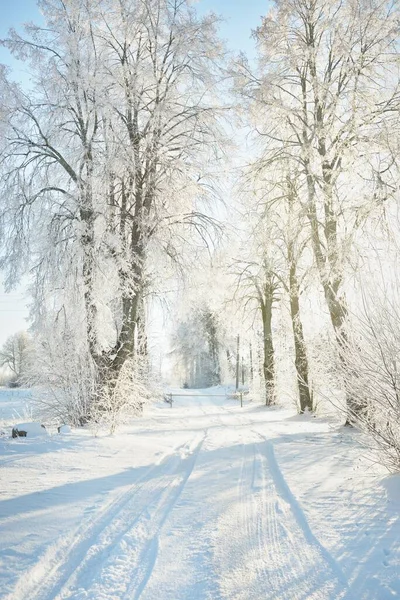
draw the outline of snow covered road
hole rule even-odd
[[[94,438],[82,431],[61,439],[55,436],[44,442],[24,440],[1,442],[2,488],[0,499],[0,597],[9,600],[118,600],[254,600],[383,600],[400,596],[399,542],[400,536],[398,481],[386,487],[366,470],[353,434],[333,430],[326,420],[294,417],[292,411],[248,405],[241,409],[235,401],[200,393],[196,397],[178,399],[171,408],[161,405],[115,437]]]

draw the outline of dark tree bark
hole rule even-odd
[[[272,322],[273,290],[270,284],[266,284],[264,287],[264,293],[263,298],[260,299],[263,329],[263,352],[264,356],[263,361],[263,371],[265,390],[265,403],[267,407],[275,403],[275,378],[274,351],[272,333]]]
[[[313,411],[313,402],[312,393],[309,383],[309,368],[303,329],[300,312],[299,287],[296,271],[296,262],[293,251],[293,245],[289,243],[289,283],[290,309],[295,351],[295,364],[300,406],[300,413],[304,413],[307,410]]]

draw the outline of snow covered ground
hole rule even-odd
[[[30,420],[32,416],[31,395],[31,391],[19,388],[15,389],[0,387],[0,433],[6,429],[8,424],[13,424],[19,421]]]
[[[56,599],[93,600],[221,600],[383,600],[400,597],[400,477],[384,477],[364,458],[357,433],[340,429],[327,420],[295,416],[291,410],[265,408],[248,403],[241,409],[237,401],[214,395],[208,390],[192,398],[182,397],[173,403],[149,407],[145,416],[114,436],[94,437],[84,430],[37,440],[0,438],[1,487],[0,496],[0,598],[6,600],[52,600]]]

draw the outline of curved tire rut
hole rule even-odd
[[[19,581],[17,587],[5,600],[21,600],[29,597],[30,600],[51,600],[82,597],[83,590],[80,583],[88,584],[112,553],[112,549],[117,545],[123,543],[124,536],[133,528],[148,519],[147,507],[151,504],[155,504],[178,487],[182,481],[186,481],[187,470],[185,466],[198,452],[204,440],[204,436],[199,443],[197,435],[193,440],[177,447],[157,464],[152,466],[125,491],[99,511],[99,515],[65,538],[57,540],[28,572]],[[100,596],[93,597],[100,600]]]

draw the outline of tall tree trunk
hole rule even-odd
[[[112,362],[112,368],[114,377],[117,377],[127,359],[134,357],[135,347],[135,336],[138,314],[139,305],[141,300],[141,292],[138,290],[137,292],[130,295],[124,295],[122,299],[122,303],[123,321],[121,331],[117,342],[116,353]]]
[[[264,354],[263,363],[263,372],[265,388],[265,403],[267,407],[275,403],[275,383],[274,378],[275,374],[274,361],[274,352],[272,336],[272,299],[267,296],[261,303],[261,308],[263,327],[263,350]]]
[[[254,376],[253,363],[253,357],[252,344],[250,341],[249,348],[249,353],[250,371],[250,382],[253,383]]]
[[[136,339],[137,346],[137,354],[147,361],[149,357],[148,346],[147,328],[146,319],[146,311],[145,302],[142,296],[138,313],[136,326],[137,340]]]
[[[313,411],[313,405],[312,392],[309,385],[309,368],[303,329],[300,312],[299,293],[299,287],[297,279],[295,261],[290,247],[289,250],[289,259],[290,263],[289,280],[290,306],[291,318],[294,341],[295,353],[295,364],[300,406],[300,413],[304,413],[307,410]]]
[[[91,357],[97,364],[98,356],[98,350],[96,324],[96,320],[97,310],[95,300],[94,286],[95,254],[94,213],[91,207],[86,207],[80,209],[80,216],[84,229],[81,238],[81,242],[83,254],[82,265],[82,271],[84,290],[84,299],[86,323],[87,340]]]
[[[79,184],[80,203],[79,216],[83,225],[83,229],[80,240],[82,248],[83,257],[82,264],[82,271],[84,290],[84,300],[86,316],[86,326],[88,346],[91,357],[95,364],[98,364],[99,352],[97,340],[97,326],[96,321],[97,313],[97,309],[95,297],[95,272],[96,264],[95,215],[93,193],[93,174],[94,170],[92,148],[92,142],[88,140],[83,118],[81,112],[78,121],[80,128],[80,136],[84,152],[80,169],[81,175],[85,174],[84,178],[80,177],[74,181]],[[93,139],[97,128],[97,117],[93,129]],[[80,103],[78,97],[77,104],[80,111]]]
[[[326,246],[325,252],[320,235],[320,228],[315,201],[316,192],[314,179],[309,170],[307,171],[308,197],[308,208],[307,213],[311,229],[311,238],[313,251],[332,325],[334,330],[340,360],[344,365],[346,360],[345,355],[346,335],[344,329],[348,313],[344,295],[338,294],[342,283],[342,272],[338,269],[337,240],[337,225],[335,217],[332,211],[332,184],[331,177],[325,164],[324,171],[324,194],[325,220],[324,235]],[[362,409],[358,401],[347,390],[346,394],[346,425],[351,425]],[[310,167],[306,162],[306,168]]]
[[[240,337],[238,334],[237,338],[237,342],[236,361],[236,377],[235,388],[237,392],[239,388],[239,373],[240,349]]]
[[[111,364],[111,378],[116,380],[123,366],[128,359],[134,357],[136,336],[137,323],[140,315],[140,308],[143,301],[144,268],[145,258],[144,241],[139,226],[139,219],[136,219],[130,229],[126,241],[128,246],[127,251],[129,259],[129,265],[119,271],[120,284],[122,291],[121,299],[122,309],[122,326],[115,347],[112,352],[113,358]],[[121,220],[120,227],[123,234],[126,229],[126,213],[121,210]],[[142,195],[142,191],[139,187],[139,192],[135,197],[137,202],[141,201]],[[124,189],[124,193],[128,195],[129,191]],[[131,183],[131,177],[128,183],[128,188]],[[141,211],[137,210],[137,216]]]

